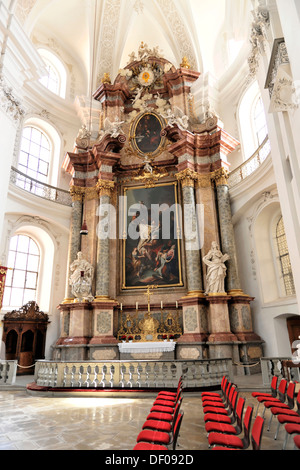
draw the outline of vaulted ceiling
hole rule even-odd
[[[48,36],[55,44],[59,44],[78,65],[87,84],[91,84],[90,76],[93,76],[92,88],[96,88],[105,72],[109,73],[113,81],[119,70],[129,62],[129,54],[137,50],[142,41],[152,48],[158,46],[162,56],[178,67],[185,55],[188,59],[192,68],[202,73],[209,72],[217,80],[236,72],[237,64],[245,61],[249,52],[249,37],[252,18],[253,0],[62,0],[18,0],[16,12],[25,30],[32,38],[40,32]]]

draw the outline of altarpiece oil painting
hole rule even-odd
[[[126,211],[127,237],[123,242],[123,289],[142,288],[151,285],[157,285],[161,287],[182,286],[180,243],[178,237],[179,217],[177,199],[177,183],[158,184],[153,187],[140,186],[132,188],[124,188],[124,198],[127,206]]]

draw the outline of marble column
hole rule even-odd
[[[111,202],[111,194],[114,189],[114,181],[98,180],[97,186],[99,193],[99,222],[97,236],[97,253],[96,276],[96,285],[95,300],[98,301],[109,299],[109,284],[110,262],[110,239],[109,228],[111,223],[109,210]]]
[[[201,267],[201,258],[200,254],[201,242],[199,239],[199,229],[194,190],[194,183],[197,178],[197,173],[189,169],[185,169],[176,175],[182,186],[182,198],[184,229],[185,263],[186,268],[187,290],[187,295],[183,297],[180,301],[182,305],[183,317],[183,334],[179,339],[180,346],[178,350],[178,357],[182,358],[199,359],[203,358],[204,354],[203,348],[207,335],[205,304],[205,297],[203,291],[203,283]]]
[[[187,169],[175,175],[180,182],[181,180],[182,190],[182,197],[184,228],[185,251],[187,284],[189,296],[203,296],[203,284],[201,268],[200,250],[201,242],[199,239],[199,234],[194,191],[194,182],[198,174],[189,169]]]
[[[214,172],[213,177],[216,185],[218,210],[221,242],[221,250],[224,254],[228,254],[230,258],[227,262],[226,290],[229,295],[239,295],[243,293],[240,285],[240,281],[238,271],[236,251],[231,209],[228,182],[227,183],[228,173],[224,168],[222,168]]]
[[[72,209],[70,230],[69,243],[68,264],[66,285],[65,298],[64,303],[71,303],[74,299],[69,283],[70,273],[70,267],[74,260],[76,259],[77,255],[81,248],[81,237],[80,233],[82,222],[82,214],[83,208],[82,203],[84,191],[84,188],[73,186],[69,189],[72,197]]]

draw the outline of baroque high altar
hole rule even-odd
[[[178,69],[159,55],[157,49],[151,50],[142,42],[137,56],[132,54],[130,63],[120,71],[113,84],[107,74],[93,96],[101,105],[98,135],[94,137],[85,126],[80,129],[73,152],[66,153],[63,167],[72,177],[70,189],[73,201],[69,248],[69,261],[66,294],[59,307],[61,314],[61,333],[54,349],[54,360],[176,359],[181,360],[230,357],[238,363],[256,362],[262,355],[262,340],[253,332],[250,303],[254,299],[241,289],[238,271],[228,184],[229,165],[226,157],[239,143],[224,131],[217,116],[210,114],[202,124],[195,117],[191,87],[201,74],[191,70],[186,57]]]

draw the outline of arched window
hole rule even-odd
[[[20,308],[28,302],[31,301],[36,301],[38,280],[40,264],[40,254],[39,247],[32,238],[20,234],[12,237],[10,241],[9,252],[8,256],[7,267],[10,268],[7,272],[3,303],[3,307]]]
[[[238,121],[244,160],[246,160],[252,156],[264,140],[268,133],[268,132],[264,108],[258,84],[255,80],[250,86],[243,95],[240,102],[238,110]]]
[[[284,225],[282,215],[278,221],[276,228],[276,241],[278,252],[282,278],[285,290],[287,296],[295,295],[295,289],[294,282],[290,260]]]
[[[254,106],[253,120],[254,122],[254,129],[257,142],[257,148],[261,145],[268,133],[265,115],[265,113],[262,100],[260,96],[259,96]]]
[[[32,116],[25,121],[20,142],[20,149],[18,158],[14,166],[22,173],[26,174],[29,178],[25,178],[22,174],[17,176],[16,185],[33,193],[42,196],[45,189],[45,185],[58,186],[61,145],[61,137],[55,128],[45,120]],[[37,180],[40,184],[30,180],[32,179]]]
[[[47,71],[47,75],[46,75],[40,79],[40,83],[41,83],[49,90],[58,95],[60,90],[60,78],[58,72],[48,60],[44,59]]]
[[[65,98],[66,92],[67,75],[66,70],[63,64],[59,58],[54,54],[48,50],[40,48],[38,50],[44,62],[47,73],[45,76],[40,79],[40,83],[44,86],[50,91],[63,98]]]
[[[51,144],[46,134],[36,127],[28,126],[23,129],[18,165],[18,169],[30,177],[42,182],[47,183],[48,179],[51,154]]]

